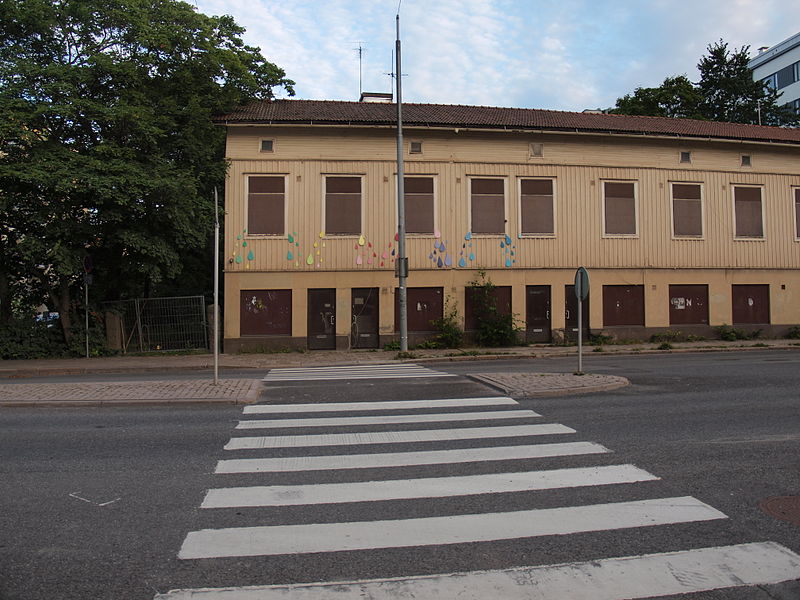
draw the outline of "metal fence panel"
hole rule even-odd
[[[206,318],[205,302],[203,296],[184,297],[144,298],[104,303],[105,310],[117,313],[120,317],[122,329],[122,352],[148,352],[173,350],[208,349],[208,332]]]

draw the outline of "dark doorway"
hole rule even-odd
[[[547,285],[534,285],[530,286],[526,286],[526,338],[528,342],[547,343],[551,341],[551,288]]]
[[[379,294],[379,288],[352,288],[351,313],[352,317],[351,328],[351,349],[379,348],[379,337],[378,333],[379,323],[379,306],[378,302]]]
[[[308,348],[313,350],[330,349],[336,349],[335,324],[336,289],[308,289],[308,323],[307,338]]]
[[[575,294],[575,285],[565,285],[565,338],[570,341],[577,341],[578,337],[578,300]],[[589,298],[587,297],[582,303],[582,336],[584,341],[588,341],[590,325],[589,322]]]
[[[769,285],[732,285],[732,294],[733,324],[770,324],[770,316]]]
[[[604,285],[603,290],[603,327],[616,326],[644,326],[645,315],[644,306],[644,285]]]
[[[691,324],[708,325],[709,321],[708,314],[708,285],[669,285],[669,313],[670,325],[686,325]]]

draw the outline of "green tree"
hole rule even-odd
[[[633,93],[618,99],[616,107],[609,112],[620,114],[669,117],[678,118],[702,118],[700,108],[703,98],[700,92],[685,75],[666,78],[661,86],[653,88],[636,88]]]
[[[706,55],[702,56],[698,64],[701,80],[694,84],[684,75],[666,78],[661,86],[653,88],[637,88],[634,92],[618,99],[615,107],[608,112],[619,114],[691,118],[707,120],[770,125],[793,124],[797,118],[792,112],[779,104],[779,93],[753,78],[752,70],[748,67],[749,57],[749,46],[730,50],[725,42],[721,40],[708,46]]]
[[[45,301],[61,314],[65,338],[69,341],[76,291],[81,284],[83,258],[88,254],[96,265],[93,295],[99,300],[154,293],[162,282],[176,280],[195,255],[208,247],[213,223],[212,187],[221,186],[225,173],[223,128],[214,125],[211,118],[251,99],[270,99],[276,86],[293,95],[293,83],[280,68],[264,59],[259,49],[245,45],[240,37],[244,30],[229,16],[210,17],[197,12],[189,3],[171,0],[0,0],[0,165],[0,318],[10,319],[12,297],[29,297],[34,303]]]

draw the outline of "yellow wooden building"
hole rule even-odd
[[[531,342],[560,341],[576,328],[576,302],[571,288],[577,266],[587,267],[592,285],[585,317],[591,330],[620,338],[644,339],[665,330],[711,336],[715,326],[727,324],[781,336],[800,320],[800,130],[676,119],[470,106],[407,104],[404,108],[407,233],[409,341],[412,345],[432,333],[431,321],[453,306],[468,331],[479,316],[472,314],[470,288],[482,270],[494,286],[500,308],[512,311]],[[310,347],[380,347],[397,336],[394,269],[397,249],[395,106],[391,104],[326,101],[279,100],[248,105],[218,120],[227,130],[227,157],[230,162],[226,191],[224,349]]]

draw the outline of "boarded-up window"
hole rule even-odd
[[[708,285],[669,285],[669,313],[670,325],[686,325],[691,324],[708,325]]]
[[[291,335],[292,311],[292,291],[287,289],[279,290],[241,290],[240,295],[240,335]]]
[[[605,285],[603,289],[603,326],[644,326],[644,285]]]
[[[554,216],[553,181],[548,179],[523,179],[520,183],[520,189],[521,233],[525,235],[554,235]]]
[[[434,183],[432,177],[404,177],[405,216],[406,233],[429,234],[434,234]]]
[[[605,235],[637,235],[635,188],[634,182],[604,182],[604,207]]]
[[[800,188],[796,188],[794,191],[794,201],[795,223],[796,227],[795,232],[795,237],[800,239]]]
[[[333,235],[359,235],[361,231],[361,201],[362,197],[361,186],[361,177],[335,177],[329,176],[324,179],[326,184],[325,197],[325,233]]]
[[[770,324],[770,310],[769,285],[732,285],[732,310],[733,324]]]
[[[472,233],[483,234],[500,234],[505,232],[505,183],[503,179],[493,179],[471,178],[471,223]]]
[[[686,184],[672,183],[672,192],[673,232],[675,236],[701,237],[703,233],[701,184]]]
[[[465,330],[470,331],[476,330],[481,308],[492,302],[498,313],[502,315],[511,315],[511,286],[495,286],[489,289],[482,287],[474,287],[470,286],[465,288]],[[482,298],[482,293],[487,296]]]
[[[248,234],[284,235],[285,211],[285,178],[281,176],[249,176],[248,181],[248,207],[247,230]]]
[[[762,206],[761,187],[734,187],[735,225],[735,232],[736,237],[750,237],[759,238],[763,237]]]
[[[419,288],[407,288],[407,328],[409,332],[431,332],[437,329],[431,322],[443,318],[443,287]],[[399,331],[399,291],[395,288],[395,331]]]

